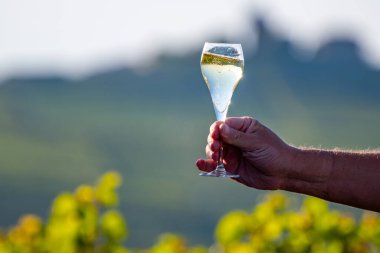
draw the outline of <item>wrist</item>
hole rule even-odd
[[[333,164],[333,152],[324,150],[303,148],[291,147],[290,160],[288,165],[286,178],[284,180],[282,188],[284,190],[295,192],[308,194],[321,197],[326,197],[324,196],[328,191],[328,184]]]

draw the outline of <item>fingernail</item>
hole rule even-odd
[[[221,130],[224,135],[228,135],[230,132],[230,128],[227,124],[223,123],[221,126]]]

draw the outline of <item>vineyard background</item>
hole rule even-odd
[[[129,252],[178,253],[232,252],[236,253],[265,252],[329,252],[333,253],[346,252],[380,252],[380,218],[374,213],[366,212],[358,222],[349,214],[329,209],[327,202],[316,198],[307,197],[300,208],[289,208],[290,199],[280,193],[269,194],[263,202],[259,204],[250,212],[242,210],[231,211],[221,218],[215,230],[215,242],[210,246],[189,246],[185,237],[168,233],[162,234],[151,248],[137,249],[131,249],[124,242],[130,232],[125,217],[117,210],[119,198],[116,191],[122,182],[119,173],[109,172],[102,176],[94,186],[88,185],[81,185],[72,193],[67,192],[59,194],[55,199],[51,207],[48,218],[44,220],[35,215],[29,214],[21,217],[18,224],[0,233],[0,253],[37,253],[41,252],[68,253],[75,252],[98,253],[106,252],[125,253]]]
[[[121,189],[119,212],[128,219],[129,236],[127,242],[130,248],[148,248],[159,234],[166,231],[185,235],[189,245],[210,245],[214,243],[213,232],[220,217],[234,209],[249,210],[263,199],[263,193],[231,182],[198,177],[194,163],[199,157],[203,157],[209,126],[215,118],[209,94],[200,73],[199,61],[203,44],[194,44],[194,50],[182,55],[171,52],[161,52],[155,61],[143,69],[120,65],[110,69],[103,69],[79,79],[72,79],[50,72],[38,75],[16,75],[0,82],[0,191],[1,206],[0,225],[4,228],[14,225],[25,212],[34,213],[46,222],[50,214],[46,208],[59,193],[83,183],[90,183],[110,168],[116,170],[127,180]],[[312,54],[305,53],[298,45],[282,37],[267,26],[265,20],[252,20],[252,31],[257,31],[258,39],[256,49],[247,38],[235,38],[243,43],[245,59],[245,76],[235,91],[229,115],[234,116],[250,115],[255,117],[275,131],[286,141],[294,145],[312,146],[325,148],[372,149],[380,147],[380,136],[377,129],[380,124],[380,71],[369,65],[361,58],[361,50],[355,41],[344,37],[339,37],[322,45]],[[337,205],[332,205],[340,210],[352,213],[358,218],[362,216],[361,210]],[[290,202],[295,206],[302,201],[301,196],[289,195],[296,201]],[[224,41],[216,35],[207,39],[213,41]]]

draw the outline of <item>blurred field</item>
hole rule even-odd
[[[151,68],[141,71],[123,68],[105,71],[81,80],[68,80],[56,76],[21,78],[16,77],[1,83],[0,90],[0,190],[1,207],[0,226],[4,227],[15,223],[18,217],[25,212],[46,215],[48,204],[57,193],[84,182],[91,182],[103,172],[110,169],[118,170],[126,180],[121,193],[121,210],[128,218],[132,233],[129,240],[131,246],[143,246],[152,241],[160,233],[167,231],[184,234],[189,237],[191,243],[210,244],[213,238],[212,232],[219,217],[228,211],[236,208],[249,209],[255,204],[261,193],[227,181],[198,177],[194,164],[196,158],[204,156],[204,147],[209,126],[214,120],[213,110],[207,89],[201,77],[199,65],[200,51],[184,56],[161,56]],[[245,76],[234,95],[229,116],[252,115],[271,128],[287,141],[295,145],[350,148],[355,149],[378,148],[380,144],[378,129],[380,122],[380,71],[371,69],[360,59],[356,45],[350,41],[340,40],[327,44],[310,59],[303,58],[293,45],[271,34],[262,23],[257,23],[260,36],[258,49],[254,52],[245,51],[246,66]]]

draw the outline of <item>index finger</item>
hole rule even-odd
[[[218,121],[214,122],[210,127],[210,131],[208,137],[208,141],[210,144],[210,141],[214,140],[218,140],[220,139],[219,135],[220,137],[220,125],[224,122]]]

